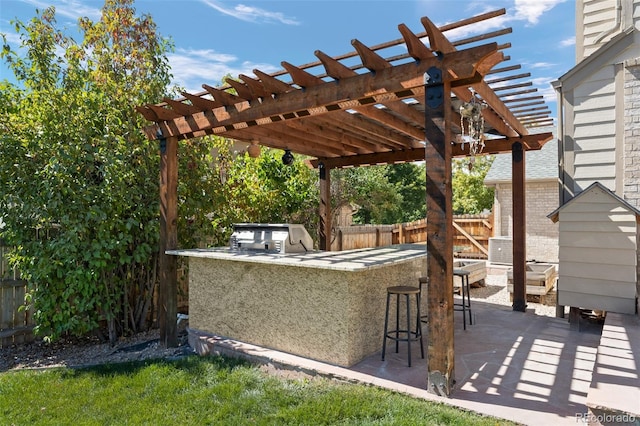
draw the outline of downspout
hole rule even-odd
[[[594,44],[600,43],[603,39],[617,31],[621,26],[622,4],[622,0],[616,0],[616,8],[615,21],[612,27],[601,32],[595,39]]]
[[[556,92],[557,98],[557,135],[556,137],[558,141],[558,162],[559,206],[563,206],[566,201],[565,198],[566,189],[565,172],[565,160],[564,137],[564,100],[562,82],[558,80],[551,83]]]
[[[559,196],[559,207],[562,207],[565,203],[566,186],[565,173],[565,154],[564,143],[565,139],[564,132],[564,96],[562,82],[561,80],[557,80],[551,83],[556,92],[557,100],[557,118],[558,122],[557,126],[558,154],[558,174]],[[558,290],[560,283],[558,280],[556,283],[556,311],[555,316],[558,318],[564,318],[565,314],[565,306],[558,304]],[[562,262],[558,261],[558,269],[560,272]]]

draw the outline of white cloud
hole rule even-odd
[[[5,37],[8,44],[17,46],[21,44],[21,39],[19,34],[15,33],[2,33]]]
[[[504,28],[508,26],[511,19],[508,14],[494,17],[490,19],[473,24],[467,25],[453,29],[444,33],[451,40],[457,40],[482,33],[486,33],[495,30]],[[473,15],[480,15],[494,10],[495,8],[488,6]],[[445,24],[439,23],[435,25],[441,26]]]
[[[538,93],[544,97],[544,101],[547,103],[555,103],[557,100],[557,95],[554,88],[549,84],[547,87],[543,87],[538,89]]]
[[[528,64],[529,69],[530,68],[539,69],[546,69],[551,68],[555,66],[556,65],[551,63],[545,62],[535,62],[537,63]]]
[[[573,46],[577,43],[576,42],[575,36],[574,36],[561,41],[560,44],[563,47]]]
[[[88,6],[85,2],[78,0],[51,0],[47,1],[35,0],[23,0],[25,3],[30,4],[41,10],[51,6],[55,6],[56,15],[62,16],[76,20],[81,17],[88,17],[92,19],[99,19],[101,15],[101,10],[102,9]]]
[[[212,0],[202,0],[204,4],[222,13],[247,22],[265,22],[272,23],[274,22],[289,25],[300,25],[300,22],[295,19],[295,17],[289,17],[280,12],[273,12],[256,7],[248,6],[243,4],[239,4],[232,8],[226,7],[220,1]]]
[[[539,77],[531,80],[533,84],[538,90],[537,95],[543,95],[545,102],[554,102],[557,100],[556,93],[551,84],[554,81],[558,78],[544,77]]]
[[[271,73],[279,70],[280,68],[272,65],[249,62],[240,62],[236,56],[218,52],[208,49],[178,49],[176,53],[168,55],[171,71],[174,76],[173,84],[181,87],[190,93],[198,93],[203,91],[202,87],[203,83],[213,86],[218,86],[227,74],[237,78],[239,74],[245,74],[253,77],[253,70],[258,69],[266,73]]]
[[[546,12],[554,8],[558,4],[565,2],[567,0],[515,0],[515,19],[520,20],[526,20],[530,24],[534,25],[538,23],[541,16]]]
[[[547,77],[538,77],[531,80],[534,86],[546,88],[547,87],[551,87],[551,82],[555,80],[555,78]]]

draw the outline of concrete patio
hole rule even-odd
[[[243,357],[284,370],[289,370],[379,386],[428,400],[440,402],[529,425],[565,425],[586,424],[587,407],[586,403],[603,326],[591,323],[583,323],[580,331],[572,330],[566,319],[512,311],[509,307],[474,300],[472,304],[474,324],[462,330],[462,312],[455,312],[455,341],[456,389],[449,399],[426,392],[427,363],[420,358],[419,344],[413,344],[413,367],[407,367],[406,344],[401,344],[399,353],[395,354],[394,345],[388,345],[384,363],[379,352],[350,368],[343,368],[276,351],[210,335],[190,333],[190,344],[202,353],[208,351]],[[634,371],[624,371],[638,379],[637,364]]]
[[[507,307],[473,301],[474,324],[462,330],[462,313],[455,312],[456,389],[447,402],[471,410],[531,425],[576,424],[576,415],[587,413],[586,400],[600,337],[600,328],[596,326],[586,327],[580,332],[570,330],[567,320],[527,313],[514,312]],[[355,371],[422,390],[426,387],[426,361],[421,363],[418,345],[413,345],[414,367],[408,368],[406,352],[401,349],[398,354],[388,350],[385,362],[380,362],[380,356],[373,356],[352,367]]]

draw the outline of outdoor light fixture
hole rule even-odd
[[[248,155],[252,158],[256,158],[260,156],[261,150],[260,146],[258,145],[258,141],[255,140],[251,142],[251,143],[247,149]]]
[[[484,124],[484,118],[481,111],[488,106],[484,101],[478,101],[474,92],[471,100],[460,105],[459,110],[461,118],[460,123],[462,132],[458,139],[464,151],[465,144],[469,143],[469,152],[471,156],[469,167],[471,169],[475,160],[475,156],[480,154],[485,147]]]
[[[289,149],[286,149],[285,152],[282,157],[282,161],[284,165],[289,165],[293,164],[294,160],[294,159],[293,155]]]

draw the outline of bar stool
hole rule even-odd
[[[398,353],[400,341],[406,341],[408,345],[408,366],[411,367],[411,341],[420,340],[421,355],[424,360],[424,351],[421,326],[420,305],[420,289],[412,286],[395,286],[387,288],[387,297],[383,340],[382,355],[382,362],[385,358],[386,346],[387,339],[393,339],[396,343],[396,353]],[[396,324],[394,330],[388,330],[388,324],[391,296],[396,295]],[[405,295],[406,307],[406,329],[400,329],[399,321],[400,311],[400,296]],[[415,295],[417,308],[416,327],[415,331],[411,331],[411,323],[410,300],[410,295]],[[402,332],[406,337],[401,337]]]
[[[459,276],[461,279],[461,289],[462,303],[454,303],[454,310],[461,311],[463,312],[463,329],[466,330],[466,312],[469,311],[469,321],[470,325],[473,325],[470,297],[469,271],[458,268],[453,269],[454,276]],[[423,276],[419,278],[419,285],[420,293],[422,294],[423,285],[427,285],[428,289],[429,277]],[[420,316],[421,322],[426,323],[428,322],[428,315]]]
[[[470,272],[460,268],[454,268],[453,271],[454,276],[459,276],[461,279],[461,295],[462,299],[461,303],[454,303],[454,310],[462,311],[463,315],[463,329],[466,330],[466,314],[468,310],[469,316],[469,324],[473,325],[471,306],[470,295],[470,291],[469,278]]]
[[[419,281],[420,297],[422,301],[423,288],[424,284],[428,290],[429,278],[426,276],[423,276],[419,277]],[[423,323],[428,323],[428,315],[422,315],[419,320]]]

